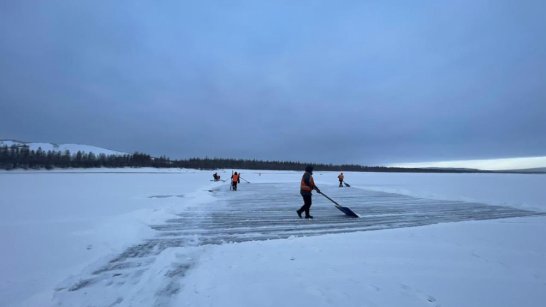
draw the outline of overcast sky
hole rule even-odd
[[[246,1],[96,1],[18,1],[0,0],[0,137],[29,141],[89,144],[127,152],[140,151],[177,158],[203,156],[368,164],[539,156],[546,156],[546,1]]]

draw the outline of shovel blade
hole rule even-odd
[[[350,208],[337,205],[336,206],[337,210],[338,209],[348,216],[358,218],[360,217],[350,209]]]

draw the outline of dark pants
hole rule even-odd
[[[305,216],[308,217],[310,216],[310,210],[312,203],[312,198],[311,193],[301,193],[302,196],[304,201],[304,205],[297,211],[301,213],[304,212],[305,212]]]
[[[343,187],[342,183],[343,181],[344,180],[339,180],[339,187]]]
[[[233,190],[237,191],[235,190],[237,190],[237,182],[235,181],[234,183],[232,180],[232,186]]]

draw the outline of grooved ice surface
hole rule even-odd
[[[92,268],[69,280],[56,291],[55,300],[58,305],[105,306],[140,304],[152,306],[168,305],[170,296],[178,293],[186,273],[198,259],[203,246],[228,242],[241,242],[255,240],[283,239],[292,236],[306,236],[418,226],[440,223],[540,215],[540,213],[507,207],[468,202],[423,199],[396,194],[370,191],[354,188],[322,187],[323,192],[359,214],[361,218],[347,217],[322,196],[314,194],[311,214],[316,218],[312,220],[299,219],[295,211],[303,204],[297,186],[271,183],[261,184],[241,184],[238,191],[230,191],[225,185],[210,191],[218,200],[192,210],[186,211],[160,225],[150,225],[156,232],[156,236],[129,248],[109,261]]]

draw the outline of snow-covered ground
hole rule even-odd
[[[447,161],[435,162],[404,163],[388,165],[394,167],[417,168],[437,167],[435,168],[467,168],[485,170],[517,170],[534,169],[538,170],[546,167],[546,156],[540,156],[536,157],[526,157],[508,158],[492,159],[470,160]]]
[[[487,174],[425,174],[345,173],[352,188],[339,190],[336,185],[336,173],[326,172],[314,174],[321,190],[361,214],[360,220],[346,218],[323,198],[315,195],[313,209],[314,221],[298,220],[294,212],[300,204],[298,189],[301,172],[243,171],[243,178],[253,183],[241,183],[239,191],[230,193],[227,183],[210,181],[213,172],[188,170],[122,169],[99,169],[95,170],[0,172],[0,238],[3,247],[0,259],[0,306],[344,306],[540,306],[546,299],[546,216],[545,175]],[[230,172],[219,173],[225,179]]]

